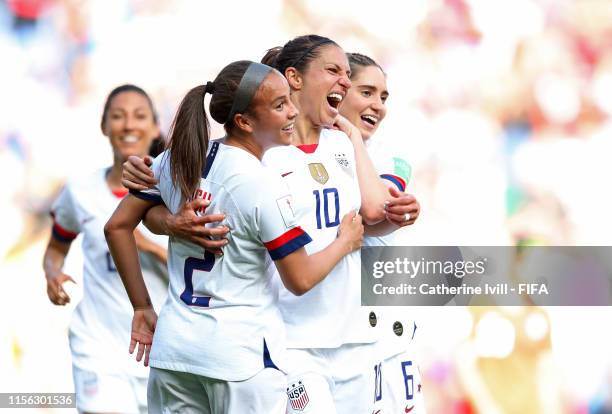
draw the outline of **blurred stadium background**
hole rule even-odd
[[[72,286],[73,302],[65,308],[53,307],[47,299],[41,261],[50,230],[49,205],[67,178],[111,163],[110,147],[98,129],[103,100],[112,87],[125,82],[138,84],[153,96],[166,131],[180,98],[192,86],[206,82],[231,59],[259,59],[269,47],[280,45],[298,34],[316,33],[332,37],[346,49],[372,55],[387,70],[390,93],[387,116],[372,144],[389,146],[412,161],[414,174],[408,187],[421,201],[422,213],[417,224],[400,235],[404,243],[426,245],[609,245],[612,233],[610,180],[612,168],[612,2],[604,0],[461,0],[363,1],[286,0],[217,2],[190,0],[0,0],[0,175],[1,179],[0,252],[0,392],[69,392],[73,388],[66,326],[80,294],[80,285]],[[418,351],[429,413],[612,413],[612,311],[608,308],[489,307],[414,308],[419,322]],[[74,245],[66,272],[79,279],[81,259]]]

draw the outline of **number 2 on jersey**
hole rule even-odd
[[[195,270],[198,270],[208,272],[213,268],[215,262],[215,258],[214,254],[207,251],[205,251],[204,259],[189,257],[185,260],[184,273],[185,289],[180,296],[180,299],[189,306],[209,307],[210,297],[204,296],[193,296],[193,274]]]
[[[316,213],[317,229],[322,229],[321,208],[321,198],[323,201],[323,213],[325,221],[325,226],[326,228],[338,226],[340,222],[339,217],[339,199],[338,190],[335,188],[327,188],[323,189],[322,193],[318,190],[314,190],[313,193],[315,197],[316,205]],[[332,203],[330,200],[332,197],[335,211],[333,222],[330,218],[330,207]]]

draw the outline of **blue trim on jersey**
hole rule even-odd
[[[74,237],[67,236],[60,234],[60,233],[56,227],[57,226],[53,226],[52,229],[52,236],[57,240],[63,243],[70,243],[76,238]]]
[[[147,193],[142,191],[130,189],[129,193],[137,198],[147,201],[154,202],[158,204],[162,204],[163,200],[161,196],[156,194]]]
[[[390,181],[396,185],[401,192],[405,191],[405,187],[402,182],[400,182],[397,178],[392,175],[386,174],[380,175],[381,179],[382,178]]]
[[[270,250],[269,253],[273,261],[274,260],[278,260],[283,258],[292,253],[296,250],[304,246],[312,241],[311,237],[307,233],[303,233],[303,234],[299,236],[292,239],[286,243],[273,250]]]
[[[219,145],[220,145],[219,141],[214,141],[216,142],[213,142],[206,160],[206,162],[204,170],[202,174],[202,178],[206,178],[209,173],[213,163],[215,159],[218,152]]]
[[[270,356],[270,354],[264,337],[263,344],[263,363],[265,368],[273,368],[279,370],[278,368],[273,362]]]

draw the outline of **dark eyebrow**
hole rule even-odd
[[[374,90],[378,89],[375,86],[366,84],[359,84],[361,85],[356,85],[357,87],[369,89]]]
[[[333,65],[336,69],[343,70],[344,70],[341,66],[336,63],[330,62],[326,62],[326,64],[331,65]],[[350,76],[351,72],[350,67],[346,69],[347,74],[349,74]]]
[[[357,88],[361,88],[366,89],[371,91],[375,91],[379,89],[373,85],[365,84],[359,84],[361,85],[356,85]],[[381,95],[385,95],[387,98],[389,95],[389,94],[388,90],[384,89],[386,90],[382,90]]]
[[[124,108],[120,107],[111,107],[109,110],[109,112],[116,111],[121,111],[125,112]],[[134,111],[146,110],[147,108],[147,106],[139,106],[135,108],[134,107]]]

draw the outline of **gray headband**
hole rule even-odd
[[[233,104],[226,123],[233,119],[234,115],[238,113],[244,113],[249,106],[257,90],[264,79],[272,69],[271,67],[260,63],[252,62],[245,72],[236,91]]]

